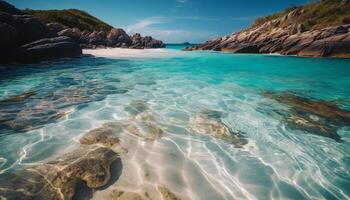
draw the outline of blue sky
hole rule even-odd
[[[247,27],[253,22],[255,18],[283,10],[289,6],[303,4],[311,0],[9,0],[9,2],[22,9],[26,8],[37,9],[63,9],[74,8],[84,10],[115,27],[119,27],[124,28],[129,34],[139,32],[143,35],[149,35],[162,40],[168,43],[174,43],[189,42],[196,43],[203,42],[212,38],[223,36]]]

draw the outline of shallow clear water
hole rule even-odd
[[[14,71],[3,67],[0,74],[0,100],[29,91],[35,91],[35,95],[25,99],[23,104],[4,107],[15,110],[17,105],[24,116],[29,113],[29,120],[21,119],[16,124],[32,124],[31,129],[20,130],[0,125],[0,174],[8,173],[49,160],[71,147],[78,145],[77,140],[85,133],[107,122],[118,120],[129,120],[129,114],[125,108],[134,100],[144,100],[154,114],[165,133],[163,137],[151,144],[136,141],[129,146],[131,152],[123,158],[123,172],[115,187],[128,188],[136,191],[151,184],[160,184],[165,185],[177,194],[193,199],[350,199],[350,127],[344,126],[339,128],[337,132],[342,138],[340,142],[332,139],[289,128],[281,116],[274,114],[273,110],[287,110],[287,106],[260,95],[267,91],[288,91],[307,98],[334,102],[341,108],[350,110],[350,60],[288,57],[269,55],[238,55],[210,52],[183,52],[165,49],[166,54],[161,56],[155,51],[153,56],[117,59],[91,57],[18,67]],[[223,122],[233,130],[241,132],[248,143],[239,148],[220,139],[193,133],[187,128],[192,116],[204,109],[219,111],[223,113]],[[38,108],[50,109],[53,114],[32,112]],[[102,198],[105,191],[97,191],[94,198]],[[57,118],[57,112],[65,113]],[[141,174],[148,172],[147,178]]]

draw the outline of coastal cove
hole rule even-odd
[[[66,198],[118,199],[122,197],[128,199],[312,199],[349,199],[349,160],[350,136],[349,63],[349,59],[308,58],[268,55],[229,54],[217,52],[185,52],[169,45],[169,49],[132,50],[125,49],[87,50],[92,56],[34,64],[8,71],[1,69],[0,105],[1,111],[0,194],[10,199],[18,196],[14,188],[29,192],[24,197],[44,198],[51,194],[53,199],[61,199],[36,173],[43,174],[49,180],[55,180],[55,170],[65,167],[61,174],[73,174],[75,178],[52,182],[56,187],[61,188]],[[17,177],[28,177],[35,182],[29,183]],[[95,171],[84,166],[87,161],[91,167],[102,171]],[[81,188],[79,180],[88,184]]]
[[[350,0],[286,0],[277,2],[273,0],[226,0],[102,1],[0,0],[0,200],[306,200],[350,200]]]

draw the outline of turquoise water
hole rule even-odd
[[[152,145],[140,142],[127,148],[138,148],[134,156],[123,156],[124,172],[130,176],[147,169],[154,178],[147,179],[147,184],[163,184],[179,195],[192,199],[350,199],[350,126],[340,126],[337,132],[342,138],[340,142],[333,139],[312,134],[306,134],[305,130],[290,129],[282,117],[272,111],[279,110],[286,111],[289,107],[261,95],[264,92],[280,92],[287,91],[311,99],[335,102],[341,109],[350,110],[350,60],[342,59],[301,58],[272,55],[245,55],[210,52],[181,52],[174,47],[168,47],[166,56],[160,56],[158,51],[144,58],[114,58],[88,57],[24,66],[3,66],[0,72],[0,100],[34,90],[34,95],[14,103],[0,103],[0,119],[10,123],[0,125],[0,175],[12,172],[50,160],[65,150],[78,145],[78,139],[88,131],[110,121],[131,119],[126,108],[132,101],[141,100],[147,104],[166,134]],[[237,147],[221,139],[205,135],[192,133],[188,127],[194,115],[202,110],[213,110],[222,112],[222,121],[231,129],[241,133],[247,143],[241,147]],[[141,190],[137,186],[146,184],[144,178],[136,178],[132,190]],[[119,187],[130,187],[122,178]],[[104,191],[98,191],[93,198],[98,198]]]

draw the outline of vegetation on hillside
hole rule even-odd
[[[259,26],[266,22],[280,18],[285,16],[292,11],[300,11],[300,15],[292,20],[287,20],[283,21],[278,25],[281,27],[285,27],[296,23],[303,24],[306,30],[321,29],[330,26],[341,25],[350,23],[350,0],[322,0],[320,1],[311,3],[301,6],[293,6],[289,8],[282,12],[276,13],[275,14],[259,18],[253,23],[253,27]]]
[[[76,27],[82,30],[94,31],[95,30],[101,31],[102,30],[108,32],[113,28],[113,27],[106,23],[92,16],[86,12],[79,10],[75,9],[59,10],[35,10],[26,9],[24,12],[34,16],[44,23],[51,23],[56,22],[71,28]]]

